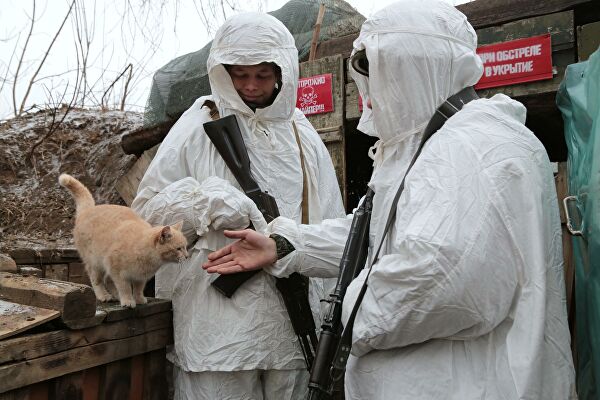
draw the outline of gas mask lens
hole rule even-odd
[[[362,50],[358,51],[351,57],[351,64],[354,69],[359,73],[365,76],[369,76],[369,65],[368,60],[366,56],[366,50]]]

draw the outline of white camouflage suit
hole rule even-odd
[[[281,215],[300,223],[303,180],[299,151],[292,124],[295,120],[302,146],[308,182],[309,214],[311,223],[345,215],[331,158],[318,134],[295,105],[299,71],[297,51],[293,37],[281,22],[266,14],[246,13],[229,18],[216,34],[207,63],[212,95],[198,99],[180,118],[164,140],[141,182],[132,208],[151,223],[171,223],[184,219],[184,232],[193,246],[190,257],[185,263],[164,265],[156,275],[156,297],[172,299],[174,316],[174,348],[167,356],[176,365],[175,399],[300,399],[306,391],[308,376],[301,350],[273,277],[262,272],[241,286],[230,300],[210,286],[211,276],[200,267],[209,253],[229,243],[222,230],[246,228],[251,220],[257,228],[266,225],[253,203],[240,191],[237,182],[203,130],[203,123],[211,120],[208,108],[202,106],[207,99],[214,100],[221,116],[236,115],[250,157],[252,173],[260,188],[275,197]],[[239,97],[223,64],[253,65],[272,61],[282,69],[282,87],[272,105],[253,112]],[[324,297],[322,278],[310,280],[310,298],[316,325],[319,326],[319,299]]]
[[[383,400],[499,400],[518,399],[563,400],[576,398],[564,290],[561,230],[552,170],[545,149],[525,124],[526,108],[521,104],[500,93],[489,99],[474,100],[452,117],[426,144],[407,178],[394,221],[368,279],[368,287],[354,323],[352,351],[345,377],[346,399]],[[365,49],[369,65],[369,78],[351,71],[364,99],[370,98],[373,110],[364,114],[360,126],[377,137],[374,170],[370,183],[375,192],[371,229],[371,247],[379,243],[394,195],[420,141],[427,122],[445,99],[478,81],[483,67],[475,52],[477,36],[463,14],[442,0],[405,0],[386,7],[367,20],[354,44],[355,51]],[[311,276],[336,276],[339,258],[334,257],[345,242],[350,222],[348,218],[324,221],[321,225],[300,225],[280,217],[271,223],[268,230],[286,237],[297,249],[265,270],[281,277],[295,271]],[[366,269],[350,284],[343,306],[343,322],[347,320],[367,273]]]

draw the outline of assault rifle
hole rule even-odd
[[[280,215],[274,198],[266,192],[262,191],[253,177],[250,170],[250,160],[235,115],[231,115],[204,123],[205,131],[246,195],[255,203],[268,223]],[[317,345],[316,329],[308,299],[308,278],[294,272],[287,278],[276,278],[276,285],[282,296],[294,330],[299,340],[308,369],[310,370]],[[227,297],[231,297],[240,286],[260,271],[256,270],[227,275],[220,275],[210,284],[216,289]]]
[[[340,264],[340,271],[335,289],[328,300],[329,309],[322,321],[321,330],[315,360],[310,372],[309,387],[309,400],[329,399],[333,393],[337,383],[343,378],[346,365],[338,366],[335,362],[343,327],[341,322],[342,308],[342,303],[348,286],[358,275],[365,266],[368,252],[369,236],[369,229],[374,192],[369,188],[362,203],[355,212]]]

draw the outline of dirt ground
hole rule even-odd
[[[120,145],[121,135],[142,126],[142,114],[130,112],[71,109],[62,124],[51,131],[53,111],[43,111],[0,123],[0,253],[16,248],[31,247],[69,247],[72,243],[71,233],[74,219],[74,203],[68,192],[57,184],[59,173],[69,173],[82,181],[90,190],[98,203],[124,204],[115,189],[115,183],[135,162],[135,156],[124,154]],[[41,141],[38,146],[32,152],[32,148]]]

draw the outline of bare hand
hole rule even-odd
[[[208,260],[201,267],[211,273],[229,274],[260,269],[267,265],[273,264],[277,259],[276,248],[275,241],[261,233],[249,229],[236,231],[224,230],[225,237],[239,240],[208,255]]]

